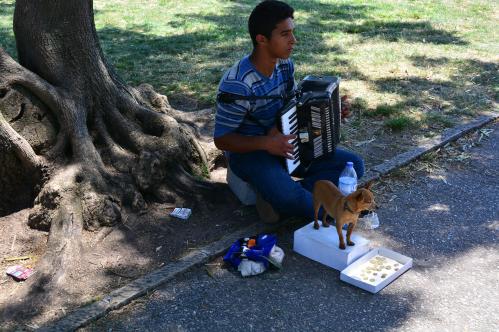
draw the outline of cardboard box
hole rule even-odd
[[[351,264],[340,273],[340,280],[351,284],[372,293],[377,293],[405,272],[412,267],[413,259],[385,248],[377,248],[372,250]],[[365,280],[359,276],[359,270],[376,256],[383,256],[400,264],[396,271],[392,271],[392,273],[386,275],[386,277],[382,279],[378,278],[373,282]],[[383,269],[377,273],[382,271],[387,272],[387,269]],[[395,269],[391,268],[389,271]]]
[[[329,227],[321,227],[317,230],[313,228],[313,221],[311,223],[299,229],[294,232],[294,241],[293,250],[306,257],[338,270],[343,270],[357,259],[367,253],[370,249],[368,240],[357,234],[352,234],[351,240],[356,244],[353,246],[348,246],[343,250],[339,249],[339,241],[337,231],[333,225]],[[346,242],[346,231],[343,230],[343,235]]]

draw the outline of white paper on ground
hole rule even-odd
[[[242,276],[244,277],[248,276],[257,275],[263,273],[266,269],[263,263],[261,262],[257,262],[247,259],[243,259],[239,265],[238,267],[238,271],[240,271]]]
[[[186,220],[190,217],[192,211],[188,208],[175,208],[170,214],[171,216],[176,217],[181,219]]]

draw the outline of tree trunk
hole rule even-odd
[[[49,149],[37,154],[25,139],[19,136],[6,120],[0,116],[0,143],[9,148],[26,170],[30,170],[39,188],[28,223],[32,227],[51,231],[47,253],[37,267],[37,272],[27,285],[25,295],[30,296],[33,305],[47,301],[47,293],[65,294],[60,288],[73,259],[77,259],[80,249],[81,229],[94,230],[102,226],[109,226],[121,221],[124,205],[137,211],[146,208],[148,200],[173,201],[179,198],[200,198],[211,186],[198,178],[207,172],[206,156],[178,111],[171,108],[165,96],[158,95],[148,84],[133,88],[126,85],[117,75],[104,57],[95,30],[92,1],[72,0],[17,0],[14,15],[14,31],[17,45],[19,62],[15,61],[0,47],[0,99],[19,87],[43,103],[56,120],[57,139]]]

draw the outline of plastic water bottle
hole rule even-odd
[[[357,175],[353,167],[353,162],[347,162],[345,169],[344,169],[340,175],[339,180],[339,189],[342,193],[345,196],[353,192],[357,189]]]

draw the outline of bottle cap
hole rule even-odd
[[[353,167],[353,162],[349,161],[348,163],[347,161],[347,166],[349,167]]]

